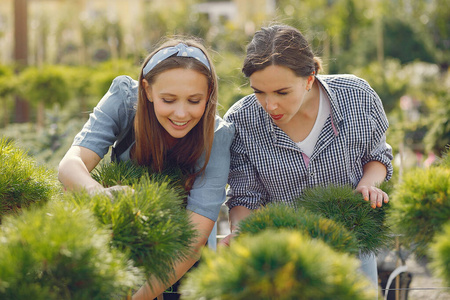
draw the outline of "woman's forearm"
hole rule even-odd
[[[358,185],[374,186],[378,185],[382,182],[383,182],[386,177],[387,173],[387,170],[385,165],[378,161],[371,161],[364,165],[363,170],[363,175]]]
[[[186,259],[175,264],[174,269],[174,275],[171,277],[169,286],[165,285],[153,277],[150,277],[149,282],[144,285],[133,295],[132,299],[135,300],[154,299],[177,281],[191,268],[200,257],[202,248],[206,243],[214,225],[213,221],[196,213],[190,212],[190,217],[191,221],[198,233],[198,236],[196,240],[191,246],[192,252],[191,256]]]
[[[91,177],[90,172],[97,165],[100,160],[100,157],[92,151],[85,148],[74,146],[69,149],[69,150],[61,161],[58,168],[58,178],[66,189],[77,190],[85,189],[91,191],[102,188],[101,184],[100,184]]]
[[[231,232],[234,232],[238,227],[239,222],[249,216],[252,212],[253,211],[243,206],[234,206],[229,212],[229,219]]]

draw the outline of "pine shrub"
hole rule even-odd
[[[305,190],[302,196],[299,198],[298,205],[312,212],[333,220],[343,225],[349,231],[355,235],[358,241],[361,254],[377,253],[381,249],[388,246],[391,240],[390,233],[390,227],[386,220],[386,212],[389,208],[389,203],[383,203],[383,207],[373,209],[368,201],[364,201],[361,194],[354,192],[352,188],[348,186],[335,186],[331,185],[327,187],[317,187]]]
[[[398,184],[392,197],[393,209],[390,216],[397,232],[403,235],[402,240],[405,245],[410,245],[411,250],[420,258],[427,257],[427,251],[429,244],[433,239],[435,234],[442,230],[442,226],[449,220],[450,212],[450,168],[443,166],[438,166],[425,169],[414,169],[404,174],[402,182]]]
[[[56,174],[42,166],[37,165],[33,158],[28,156],[26,152],[20,149],[11,141],[1,137],[0,142],[0,164],[1,168],[0,175],[0,222],[4,215],[19,213],[23,209],[35,205],[41,206],[49,201],[59,186],[56,178]]]
[[[367,280],[357,270],[359,264],[356,258],[333,250],[320,240],[310,238],[298,232],[290,230],[282,230],[274,231],[270,229],[254,235],[243,236],[231,244],[230,248],[222,248],[218,254],[206,248],[198,268],[188,273],[181,286],[182,299],[209,299],[236,300],[259,299],[263,300],[276,299],[282,300],[295,299],[338,299],[345,300],[372,299],[376,296],[372,294]]]
[[[325,218],[315,213],[308,211],[303,208],[296,209],[283,204],[270,204],[265,207],[257,210],[248,217],[239,223],[239,235],[251,234],[255,234],[268,229],[290,229],[300,231],[304,234],[323,241],[336,251],[357,254],[359,250],[358,243],[355,236],[348,231],[342,224],[337,223],[330,219]]]
[[[435,238],[431,244],[431,266],[436,275],[444,280],[446,286],[450,286],[450,220],[443,226],[443,230],[437,234]]]
[[[168,166],[161,172],[155,172],[151,170],[151,168],[144,166],[140,166],[131,161],[121,162],[113,162],[103,163],[97,166],[91,173],[92,178],[94,179],[105,187],[110,187],[116,185],[131,185],[139,183],[141,179],[149,177],[152,180],[160,182],[163,181],[168,182],[172,187],[177,189],[181,192],[184,191],[184,184],[185,178],[180,169],[173,166]]]
[[[0,299],[28,300],[79,299],[111,299],[116,296],[126,297],[132,287],[142,284],[144,278],[138,269],[134,268],[124,255],[109,247],[110,233],[104,229],[98,227],[98,223],[90,211],[76,208],[68,203],[55,200],[50,202],[42,208],[25,210],[20,216],[6,216],[0,230]]]
[[[168,283],[174,264],[186,258],[190,253],[190,246],[196,237],[196,232],[193,228],[187,212],[183,206],[183,198],[177,190],[172,188],[167,180],[158,182],[143,176],[138,184],[133,185],[134,192],[129,191],[116,193],[113,200],[104,194],[90,196],[86,193],[70,193],[65,195],[65,200],[74,203],[80,207],[89,207],[100,222],[112,230],[112,237],[111,246],[127,253],[128,257],[133,260],[136,266],[143,268],[146,275],[151,274],[164,283]]]

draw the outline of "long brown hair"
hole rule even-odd
[[[315,57],[306,39],[298,29],[284,24],[278,24],[263,28],[256,32],[252,40],[247,47],[247,54],[243,66],[242,71],[246,77],[250,77],[254,72],[262,70],[271,65],[277,65],[284,66],[292,70],[298,77],[306,77],[313,74],[316,75],[322,68],[320,57]]]
[[[201,42],[191,38],[175,38],[167,41],[151,53],[143,62],[139,78],[138,97],[134,126],[136,142],[130,156],[140,165],[150,166],[156,172],[162,172],[169,162],[175,164],[187,177],[185,184],[185,189],[190,190],[197,176],[203,174],[210,156],[214,136],[215,120],[217,106],[218,88],[217,76],[209,55]],[[180,139],[174,147],[169,148],[168,134],[158,121],[155,114],[154,103],[149,101],[143,85],[143,79],[147,80],[151,86],[157,76],[163,72],[175,68],[191,69],[199,72],[207,77],[209,97],[207,101],[204,114],[199,122],[187,135]],[[195,58],[174,56],[168,58],[160,62],[149,72],[144,76],[142,70],[155,53],[164,48],[175,46],[181,43],[201,49],[207,58],[210,66],[210,70]],[[196,172],[197,162],[204,152],[206,162]]]

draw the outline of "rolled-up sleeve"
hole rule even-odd
[[[75,137],[72,145],[85,147],[93,151],[102,158],[109,151],[109,147],[116,141],[118,136],[128,125],[132,120],[134,116],[137,96],[137,82],[130,77],[126,76],[118,76],[113,81],[108,91],[93,110],[83,128]]]
[[[225,202],[225,191],[228,178],[230,163],[230,148],[234,135],[234,127],[230,124],[217,117],[215,133],[210,158],[206,167],[204,175],[197,177],[187,199],[187,209],[210,219],[215,222],[217,220],[221,205]],[[199,161],[199,165],[202,165],[204,157]]]
[[[385,112],[383,108],[382,103],[379,97],[375,93],[373,100],[370,115],[372,128],[371,132],[372,136],[371,139],[371,143],[368,148],[366,155],[362,159],[362,164],[364,165],[371,161],[378,161],[384,164],[387,170],[386,181],[392,177],[393,171],[392,161],[393,157],[392,150],[391,146],[386,142],[386,130],[388,129],[389,125]]]

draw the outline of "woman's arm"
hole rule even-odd
[[[214,221],[210,220],[210,219],[193,212],[190,212],[190,219],[196,230],[197,230],[198,236],[195,242],[191,245],[192,255],[186,259],[177,263],[174,268],[174,276],[171,278],[169,286],[164,285],[153,277],[150,277],[149,282],[144,285],[133,295],[132,299],[135,300],[153,299],[165,291],[168,287],[172,285],[184,275],[195,263],[200,257],[202,248],[206,243],[214,225]]]
[[[243,206],[234,206],[229,212],[229,221],[230,225],[231,233],[221,240],[219,244],[225,246],[229,246],[231,242],[231,240],[235,235],[235,233],[238,229],[239,222],[244,219],[248,217],[252,212],[253,211]]]
[[[383,191],[376,186],[385,180],[387,174],[387,170],[385,165],[378,161],[370,161],[364,165],[363,170],[363,175],[357,186],[355,190],[361,193],[365,201],[370,201],[371,207],[374,208],[378,207],[382,207],[383,202],[388,204],[389,200],[388,195]]]
[[[65,155],[61,161],[58,170],[58,178],[66,189],[76,191],[85,190],[90,194],[94,194],[100,192],[104,193],[111,197],[112,197],[111,191],[118,190],[128,189],[131,187],[123,186],[114,186],[107,188],[105,188],[99,183],[91,177],[90,173],[97,165],[101,159],[95,152],[84,147],[78,146],[72,146]]]
[[[86,148],[78,146],[72,146],[65,155],[59,164],[58,173],[58,178],[64,186],[66,188],[70,190],[78,190],[85,189],[89,192],[93,192],[103,188],[101,184],[96,181],[91,177],[90,173],[95,167],[101,159],[95,152]]]

